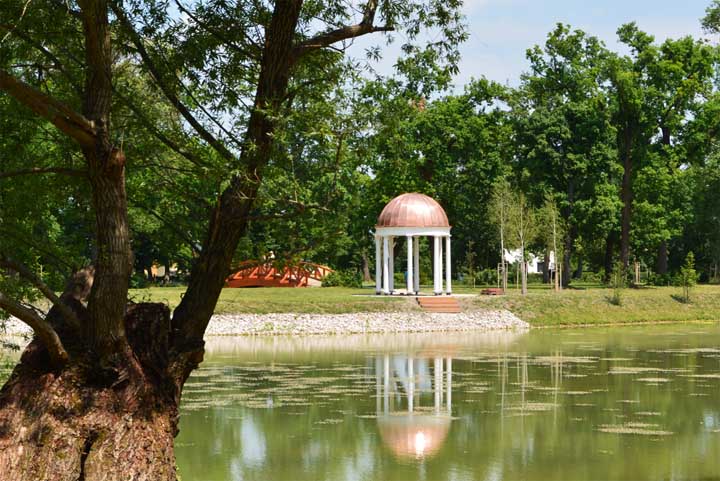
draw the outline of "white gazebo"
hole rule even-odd
[[[385,207],[379,216],[375,231],[376,251],[376,293],[389,295],[402,293],[395,289],[393,276],[394,270],[394,248],[396,238],[405,237],[407,245],[407,280],[406,293],[416,295],[420,292],[419,265],[419,240],[421,236],[433,237],[433,291],[435,295],[451,294],[451,271],[450,226],[446,213],[437,201],[423,194],[415,193],[406,193],[392,199]],[[443,285],[443,259],[445,263],[445,285]]]

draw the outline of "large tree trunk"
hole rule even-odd
[[[568,183],[567,192],[568,206],[563,209],[563,214],[567,227],[566,234],[564,239],[561,281],[564,288],[568,287],[571,279],[571,265],[570,261],[574,250],[574,244],[577,233],[577,229],[575,225],[571,220],[573,215],[575,196],[575,178],[570,178]]]
[[[193,267],[187,291],[173,316],[173,328],[180,343],[179,349],[184,350],[186,346],[193,349],[202,344],[202,338],[230,269],[233,255],[240,239],[246,231],[248,218],[261,182],[263,169],[270,159],[275,125],[272,117],[284,101],[293,64],[293,48],[295,32],[303,0],[283,0],[276,3],[267,33],[257,91],[239,164],[245,167],[243,174],[235,176],[231,184],[221,195],[211,217],[209,232],[198,260]]]
[[[576,269],[573,274],[573,279],[581,279],[583,274],[583,258],[581,254],[580,254],[577,259],[577,264]]]
[[[49,369],[47,348],[37,339],[30,343],[0,394],[0,479],[9,480],[77,481],[144,480],[172,481],[176,479],[173,440],[177,432],[179,394],[189,370],[178,375],[173,370],[177,365],[169,355],[169,310],[162,304],[131,305],[125,320],[128,343],[116,353],[115,372],[104,369],[83,353],[82,345],[67,343],[73,355],[71,363],[57,371]]]
[[[630,235],[633,197],[632,182],[632,149],[633,135],[630,127],[626,127],[622,134],[621,153],[623,168],[623,174],[621,186],[621,199],[623,203],[621,221],[620,260],[626,271],[629,265],[630,249]]]
[[[662,275],[667,274],[668,268],[668,242],[665,238],[658,247],[656,263],[656,273]],[[661,121],[662,145],[664,146],[666,155],[671,147],[671,133],[669,127],[662,122]],[[669,160],[667,166],[672,176],[672,167],[670,166],[671,162]]]
[[[361,255],[362,265],[362,269],[363,281],[366,282],[372,281],[369,264],[369,260],[368,257],[367,252],[364,248]]]
[[[82,0],[77,3],[81,6],[85,43],[85,90],[83,98],[83,114],[95,127],[96,133],[93,144],[83,146],[82,150],[87,163],[96,220],[96,239],[97,257],[95,261],[95,277],[87,308],[93,321],[85,324],[85,334],[91,347],[102,357],[112,356],[116,348],[124,342],[123,317],[132,268],[125,184],[125,158],[122,152],[111,145],[110,136],[110,114],[112,95],[112,55],[107,0],[90,1]]]
[[[668,246],[667,241],[662,241],[658,248],[657,258],[656,263],[656,273],[662,275],[667,274],[668,268]]]
[[[615,237],[613,233],[609,233],[606,239],[605,246],[604,263],[604,267],[603,282],[608,285],[610,282],[613,269],[613,261],[614,251]]]

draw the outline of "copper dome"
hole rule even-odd
[[[445,212],[438,202],[428,196],[418,193],[405,193],[394,198],[385,206],[380,215],[376,227],[450,227],[449,221]]]

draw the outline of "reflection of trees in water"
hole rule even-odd
[[[665,341],[662,349],[639,349],[622,341],[567,344],[560,350],[562,333],[549,350],[501,349],[484,351],[459,345],[452,354],[446,351],[375,355],[368,359],[361,351],[311,359],[296,352],[290,364],[273,368],[260,355],[253,358],[262,362],[252,370],[234,367],[238,391],[215,391],[216,398],[237,398],[227,406],[206,407],[183,417],[180,427],[194,446],[177,449],[184,479],[228,480],[241,479],[306,480],[380,479],[389,481],[411,479],[446,479],[450,471],[470,479],[630,479],[697,478],[720,473],[720,432],[720,417],[718,408],[720,379],[692,377],[720,372],[720,351],[690,349],[718,340],[677,338]],[[674,432],[668,437],[598,433],[599,426],[644,423],[652,429]],[[436,446],[416,433],[426,428],[416,420],[447,420],[447,433]],[[290,375],[297,385],[277,391],[274,378]],[[242,395],[249,393],[252,401],[276,400],[272,408],[254,408]],[[305,405],[283,405],[283,396],[310,403]],[[382,435],[386,418],[391,424],[390,429],[405,435]],[[664,384],[639,381],[645,378],[666,378]],[[208,375],[201,383],[211,387],[217,375]],[[329,386],[334,394],[318,398]],[[326,370],[354,366],[355,371]],[[325,376],[327,383],[308,382]],[[243,360],[235,357],[231,362],[242,364]]]

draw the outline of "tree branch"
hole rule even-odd
[[[244,49],[240,46],[225,37],[221,32],[202,21],[178,0],[174,0],[175,3],[179,10],[184,13],[198,25],[222,42],[227,47],[242,55],[256,59],[260,59],[262,52],[261,47],[248,36],[245,36],[252,46],[251,50]]]
[[[190,110],[179,98],[170,85],[166,82],[165,77],[161,72],[149,54],[140,36],[123,10],[115,2],[111,2],[111,9],[126,30],[131,40],[142,60],[144,65],[148,70],[165,96],[189,124],[193,127],[200,137],[204,140],[219,153],[222,157],[231,162],[235,162],[236,158],[226,147],[197,120]]]
[[[0,252],[0,267],[4,267],[13,271],[29,282],[41,292],[61,313],[71,327],[79,331],[80,327],[80,322],[74,312],[58,298],[58,296],[36,275],[25,265],[8,257]]]
[[[16,36],[40,52],[53,63],[54,67],[58,69],[66,78],[77,94],[82,94],[82,87],[74,80],[58,57],[54,54],[41,43],[32,38],[29,34],[11,25],[4,24],[0,24],[0,30],[5,30],[10,34]]]
[[[370,33],[394,31],[394,27],[389,25],[383,26],[373,26],[378,4],[377,0],[368,0],[363,14],[363,18],[361,22],[354,25],[344,26],[334,30],[319,34],[298,44],[293,50],[293,57],[295,61],[310,51],[329,47],[333,44],[341,41],[359,37]]]
[[[56,174],[80,177],[86,176],[86,172],[82,170],[69,168],[57,167],[50,167],[46,168],[31,168],[6,172],[0,172],[0,179],[11,177],[26,175],[41,174],[51,173]]]
[[[139,107],[126,96],[115,89],[114,94],[123,101],[128,108],[135,114],[135,119],[149,131],[155,137],[173,151],[195,165],[202,168],[211,168],[211,165],[193,153],[185,149],[155,126],[155,123],[151,121]]]
[[[67,362],[69,357],[57,333],[48,322],[33,311],[6,296],[4,293],[0,292],[0,307],[11,315],[17,318],[31,327],[36,335],[45,345],[49,353],[54,364],[58,366],[62,366]]]
[[[0,68],[0,90],[4,91],[37,114],[50,122],[82,146],[87,147],[93,146],[96,134],[94,125],[83,116],[74,111],[61,102],[49,96],[29,85],[17,79],[4,70]]]

